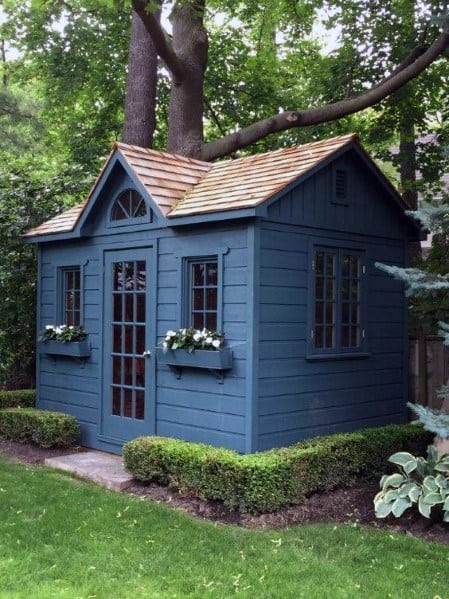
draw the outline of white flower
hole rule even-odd
[[[205,341],[208,344],[212,344],[213,342],[213,341],[212,337],[207,337]]]
[[[168,348],[168,344],[165,342],[163,342],[162,346],[164,350],[167,350]]]
[[[70,326],[69,327],[70,330],[74,329],[74,326],[72,325]]]
[[[170,330],[166,332],[166,337],[170,338],[174,336],[176,336],[177,333],[174,331]]]
[[[55,330],[55,326],[53,325],[46,325],[45,328],[47,330]]]
[[[198,342],[199,340],[200,342],[201,336],[202,338],[201,332],[197,331],[193,336],[194,341]]]
[[[218,348],[220,347],[220,342],[221,344],[220,340],[216,339],[212,341],[212,343],[213,347]]]
[[[169,341],[171,339],[171,335],[167,334],[165,338],[165,341]],[[165,344],[166,346],[166,343]]]

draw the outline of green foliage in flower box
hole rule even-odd
[[[23,443],[33,443],[42,447],[62,447],[74,445],[79,438],[79,425],[77,421],[73,416],[60,413],[40,410],[29,408],[9,408],[0,410],[0,437]]]
[[[422,452],[430,441],[430,435],[420,427],[408,425],[391,425],[385,427],[361,430],[356,432],[316,438],[287,447],[248,455],[241,455],[233,451],[175,439],[156,437],[140,437],[125,444],[123,448],[124,467],[137,479],[145,482],[156,481],[185,493],[192,493],[201,498],[221,501],[230,508],[251,513],[274,511],[284,506],[303,502],[305,497],[313,492],[330,490],[342,486],[350,486],[358,477],[373,478],[384,469],[387,458],[395,451],[402,450]]]

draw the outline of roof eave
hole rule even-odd
[[[253,218],[257,215],[257,207],[252,207],[248,208],[244,208],[221,211],[207,212],[188,215],[167,217],[167,222],[169,226],[173,227],[204,223],[215,222]]]

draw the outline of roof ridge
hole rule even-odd
[[[243,156],[238,158],[219,161],[212,163],[213,167],[230,163],[247,162],[263,159],[265,157],[272,156],[276,154],[280,154],[294,152],[300,150],[306,150],[311,147],[325,144],[328,145],[339,142],[340,144],[351,141],[359,141],[360,139],[356,132],[351,133],[324,139],[314,141],[299,145],[289,146],[247,156]]]

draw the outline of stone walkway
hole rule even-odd
[[[89,451],[85,452],[49,458],[45,459],[45,465],[57,469],[69,472],[75,474],[80,477],[94,482],[112,490],[120,491],[124,490],[133,484],[133,479],[132,475],[125,471],[121,456],[98,451]]]

